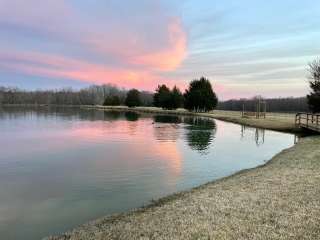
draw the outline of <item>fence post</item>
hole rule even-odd
[[[245,107],[243,103],[242,113],[242,117],[244,117]]]
[[[301,125],[301,114],[299,114],[299,125]]]
[[[301,113],[298,113],[297,116],[297,121],[300,127],[301,123]]]

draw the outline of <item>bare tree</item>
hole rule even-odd
[[[308,103],[308,104],[310,108],[313,112],[320,112],[320,59],[316,59],[318,60],[315,60],[309,64],[309,72],[310,74],[309,79],[309,83],[311,90],[310,94],[307,95]]]
[[[127,90],[118,88],[117,86],[110,84],[106,84],[101,86],[95,85],[90,86],[86,88],[76,91],[71,88],[65,88],[54,90],[43,90],[27,91],[12,87],[0,87],[0,104],[42,104],[73,105],[93,105],[97,104],[102,105],[107,97],[111,97],[115,96],[119,98],[120,104],[124,104],[125,98],[126,98]],[[152,98],[153,94],[148,92],[143,92],[142,96],[142,100],[143,104],[148,105],[152,105]]]

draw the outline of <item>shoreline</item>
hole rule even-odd
[[[169,110],[165,110],[160,108],[152,107],[137,107],[131,108],[124,106],[114,106],[92,105],[49,105],[19,104],[3,104],[5,105],[0,105],[0,107],[32,107],[47,108],[54,107],[77,108],[98,110],[107,111],[123,111],[139,113],[154,114],[181,115],[179,116],[192,116],[207,117],[228,122],[239,124],[247,126],[271,130],[288,133],[297,134],[303,133],[303,131],[295,125],[295,114],[291,113],[284,113],[268,112],[266,118],[259,119],[253,118],[241,118],[241,112],[237,111],[216,110],[206,113],[202,113],[190,112],[184,109]]]
[[[90,222],[59,236],[44,238],[48,240],[118,239],[250,239],[271,239],[267,237],[270,233],[272,238],[281,239],[298,238],[315,239],[320,233],[320,178],[319,174],[320,168],[320,136],[312,136],[303,138],[293,147],[283,150],[266,163],[255,168],[242,170],[226,177],[209,182],[185,191],[175,193],[157,200],[146,206],[123,213],[106,216]],[[91,106],[82,106],[88,108],[92,108],[109,111],[130,111],[142,113],[188,115],[210,117],[221,120],[290,133],[297,132],[293,124],[284,126],[291,121],[285,120],[279,125],[276,120],[267,121],[267,128],[265,123],[261,123],[264,119],[256,119],[245,123],[239,121],[243,118],[220,113],[212,113],[206,114],[144,108],[136,108],[132,109],[115,107]],[[305,225],[305,221],[309,222],[309,225]]]
[[[320,151],[318,147],[320,143],[320,136],[312,136],[301,139],[296,145],[280,152],[264,164],[254,168],[241,170],[233,174],[201,185],[188,190],[172,194],[154,201],[148,205],[123,213],[109,215],[87,223],[61,235],[44,238],[44,240],[78,240],[111,239],[249,239],[255,235],[254,239],[289,239],[293,238],[306,239],[316,239],[320,232],[320,179],[319,173],[320,167]],[[273,232],[274,238],[265,237],[270,231],[269,227]],[[278,227],[285,222],[284,229]],[[306,220],[311,225],[305,225]],[[305,192],[306,186],[309,191]],[[234,228],[233,224],[239,225]],[[294,188],[300,191],[295,192]],[[308,181],[304,181],[307,176]]]
[[[141,107],[129,108],[125,106],[106,106],[96,105],[94,106],[81,106],[81,108],[94,109],[106,111],[126,111],[138,113],[161,114],[177,115],[186,116],[192,116],[207,117],[228,122],[244,125],[251,127],[261,128],[271,130],[288,133],[294,133],[292,134],[302,133],[302,130],[295,125],[294,119],[294,114],[268,113],[266,118],[257,119],[255,118],[241,118],[241,112],[236,111],[232,111],[216,110],[206,113],[199,113],[186,111],[185,109],[169,110],[164,110],[159,108],[151,107]]]

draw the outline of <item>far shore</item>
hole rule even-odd
[[[194,116],[210,117],[216,119],[230,122],[249,126],[254,127],[261,128],[278,131],[292,133],[299,133],[302,131],[295,124],[295,114],[291,113],[267,113],[266,118],[262,118],[258,119],[254,117],[244,118],[241,116],[241,112],[237,111],[230,111],[216,110],[205,113],[201,113],[191,112],[184,109],[170,110],[165,110],[160,108],[152,107],[141,107],[129,108],[125,106],[108,106],[97,105],[93,106],[81,106],[85,108],[90,108],[108,111],[130,111],[140,113],[165,114],[183,115]]]
[[[236,111],[214,110],[209,112],[203,113],[195,112],[191,112],[184,109],[168,110],[163,109],[155,107],[138,107],[130,108],[126,106],[114,106],[92,105],[51,105],[41,104],[37,105],[31,104],[6,104],[0,106],[5,107],[65,107],[78,107],[86,109],[94,109],[108,111],[129,111],[139,113],[162,114],[178,115],[193,116],[197,116],[208,117],[229,122],[240,124],[252,127],[261,128],[283,132],[292,133],[302,133],[301,129],[295,125],[295,113],[283,113],[267,112],[265,120],[264,118],[256,119],[255,117],[245,118],[241,117],[241,111]]]

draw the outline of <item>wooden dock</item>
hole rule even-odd
[[[295,120],[295,124],[300,127],[306,129],[316,132],[320,133],[320,114],[304,113],[297,113],[296,116]]]

